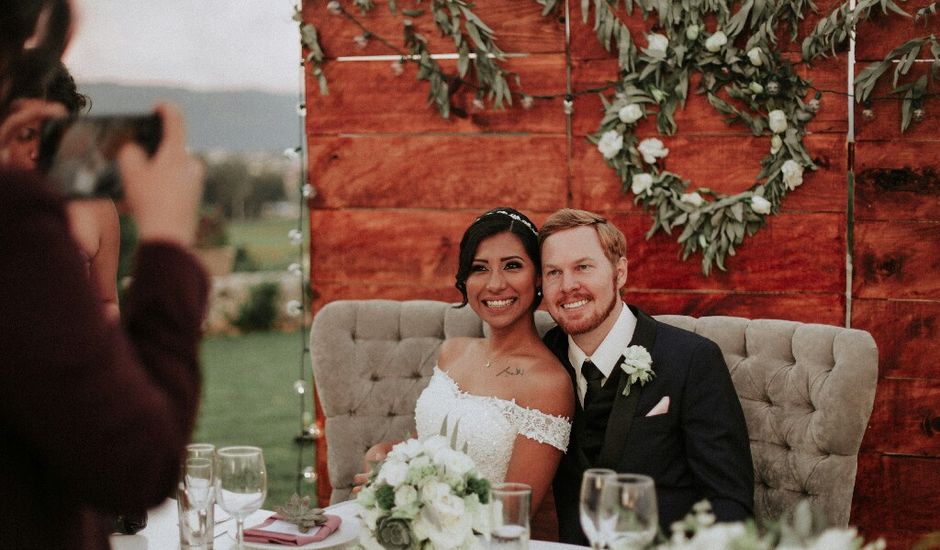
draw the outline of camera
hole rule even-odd
[[[126,116],[75,116],[47,121],[41,130],[37,165],[57,191],[67,198],[81,198],[110,197],[118,200],[123,194],[116,159],[117,152],[128,142],[134,142],[140,145],[150,157],[154,154],[162,138],[162,122],[157,114]]]

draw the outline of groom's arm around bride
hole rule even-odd
[[[753,467],[744,415],[719,347],[704,337],[658,322],[635,307],[625,305],[619,295],[628,278],[624,235],[604,218],[585,211],[565,209],[550,216],[541,229],[544,304],[559,326],[546,333],[545,342],[569,372],[577,397],[570,444],[556,474],[554,488],[561,540],[568,543],[587,544],[580,527],[578,505],[581,479],[584,469],[598,467],[652,476],[656,484],[661,526],[668,535],[671,523],[682,518],[698,500],[708,499],[719,522],[750,518],[753,508]],[[647,381],[632,379],[622,368],[627,347],[634,352],[641,350],[639,364],[652,370]]]

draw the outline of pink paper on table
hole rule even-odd
[[[298,546],[321,541],[339,529],[342,520],[339,516],[326,514],[327,520],[325,524],[312,528],[306,533],[300,532],[296,525],[283,521],[278,514],[274,514],[262,523],[244,530],[244,540],[248,542],[281,544],[287,546]]]

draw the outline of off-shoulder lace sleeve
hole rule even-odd
[[[538,442],[548,444],[564,452],[567,448],[571,429],[571,423],[567,418],[547,414],[537,410],[526,408],[515,405],[512,421],[515,425],[519,434]]]

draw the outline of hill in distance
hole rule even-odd
[[[91,98],[91,115],[122,114],[150,112],[157,100],[167,100],[178,104],[186,115],[190,146],[197,151],[223,150],[231,152],[280,152],[289,147],[296,147],[299,143],[300,121],[297,112],[298,96],[254,91],[195,91],[179,88],[152,86],[121,85],[106,83],[78,83],[79,91]]]

